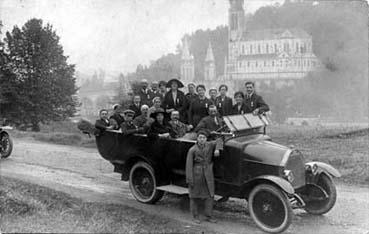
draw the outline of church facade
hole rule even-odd
[[[225,82],[231,86],[236,86],[247,80],[253,81],[258,85],[262,83],[270,84],[273,80],[277,86],[292,85],[294,81],[304,78],[309,72],[317,70],[321,65],[320,61],[314,54],[312,48],[312,36],[303,30],[298,28],[276,29],[269,29],[254,31],[247,30],[245,27],[245,21],[244,0],[229,0],[230,4],[229,12],[228,41],[228,54],[225,60],[224,74],[215,74],[215,60],[210,42],[207,50],[207,54],[204,63],[204,82],[216,84],[220,82]],[[181,76],[184,82],[194,81],[194,58],[189,51],[187,38],[182,48]]]
[[[273,81],[280,83],[292,84],[293,80],[301,79],[306,76],[308,72],[316,70],[320,66],[320,62],[314,54],[312,48],[312,37],[303,30],[298,28],[284,29],[269,29],[254,31],[245,30],[244,8],[243,7],[244,0],[230,0],[229,16],[228,47],[228,56],[225,71],[225,75],[228,79],[237,80],[252,80],[258,82],[264,81],[268,82]]]

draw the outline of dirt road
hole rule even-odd
[[[112,165],[100,157],[96,149],[91,149],[57,145],[18,139],[14,139],[15,148],[11,157],[0,162],[0,175],[17,178],[26,181],[42,185],[65,192],[88,201],[123,204],[145,211],[152,214],[160,215],[186,222],[192,225],[188,209],[188,202],[186,198],[170,195],[165,196],[157,205],[147,205],[136,202],[130,193],[128,183],[121,181],[119,174],[113,173]],[[312,216],[302,211],[295,211],[295,216],[292,224],[286,233],[312,233],[316,234],[337,233],[358,233],[367,234],[369,230],[369,188],[342,185],[338,185],[338,197],[336,205],[329,213],[323,216]],[[216,204],[215,211],[215,217],[220,221],[216,224],[202,223],[205,227],[223,233],[263,233],[256,226],[247,212],[245,200],[232,199],[225,204]]]

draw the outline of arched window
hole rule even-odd
[[[260,55],[261,52],[261,48],[259,43],[258,45],[258,52]]]
[[[266,68],[266,61],[264,61],[264,65]]]
[[[250,46],[250,54],[252,54],[253,53],[252,46],[251,44]]]
[[[274,50],[276,54],[278,52],[277,48],[277,44],[274,44]]]
[[[250,62],[248,60],[247,65],[247,67],[250,67]]]
[[[255,65],[257,68],[258,66],[258,62],[256,60]]]
[[[270,45],[266,44],[266,52],[268,55],[269,51],[269,46]]]
[[[300,43],[296,42],[296,53],[300,52],[299,51],[299,44]]]
[[[274,67],[274,61],[272,61],[272,67]]]
[[[242,54],[245,54],[245,48],[243,44],[242,47]]]

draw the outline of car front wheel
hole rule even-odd
[[[12,152],[13,148],[13,144],[12,140],[8,134],[6,133],[4,133],[0,135],[0,154],[1,158],[6,158],[10,156]]]
[[[251,192],[248,199],[249,203],[249,208],[250,214],[256,224],[260,228],[264,231],[271,233],[278,233],[282,232],[288,228],[291,223],[292,219],[292,210],[290,206],[289,202],[285,194],[278,188],[272,185],[266,184],[260,184],[255,187]]]
[[[145,162],[138,162],[131,168],[129,178],[129,183],[130,189],[133,195],[139,202],[153,204],[160,200],[163,197],[164,193],[163,191],[157,190],[157,183],[155,175],[154,170],[151,165]]]
[[[318,215],[324,214],[331,210],[335,204],[337,195],[336,188],[331,178],[325,174],[321,174],[317,184],[319,186],[326,192],[327,196],[326,198],[317,199],[309,201],[306,201],[306,205],[304,209],[309,213],[313,214]]]

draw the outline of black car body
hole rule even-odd
[[[224,139],[224,148],[221,152],[220,157],[214,159],[215,194],[222,196],[240,198],[248,200],[250,213],[257,225],[265,231],[275,233],[283,231],[288,227],[291,221],[293,208],[303,208],[307,211],[314,214],[324,214],[332,208],[336,200],[336,190],[331,177],[340,177],[339,172],[328,164],[317,162],[305,163],[303,156],[299,151],[273,142],[265,133],[265,128],[268,123],[264,116],[245,115],[225,116],[224,119],[229,129],[227,133],[219,133]],[[146,203],[154,203],[162,198],[164,191],[179,193],[186,193],[187,187],[185,180],[185,167],[187,152],[195,143],[195,139],[150,138],[142,134],[124,136],[120,131],[105,131],[95,138],[100,155],[113,164],[115,172],[121,173],[123,181],[130,181],[130,187],[133,194],[138,201]]]

